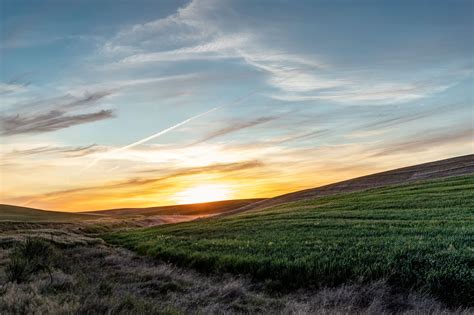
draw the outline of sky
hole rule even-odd
[[[226,199],[269,197],[390,169],[473,153],[474,109],[473,105],[474,1],[434,0],[289,1],[203,0],[182,1],[112,0],[46,1],[0,0],[0,67],[1,203],[55,210],[79,211],[128,207],[143,207]]]

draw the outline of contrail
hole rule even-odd
[[[207,111],[194,116],[187,119],[170,127],[156,133],[152,135],[142,139],[135,142],[119,148],[110,152],[110,153],[114,153],[122,151],[136,146],[149,141],[153,139],[163,135],[177,128],[190,122],[191,121],[208,114],[224,106],[219,106],[221,107],[215,107]]]
[[[256,89],[242,96],[227,104],[215,107],[202,113],[198,114],[180,122],[172,126],[167,128],[147,137],[132,143],[116,149],[106,153],[108,154],[112,154],[123,151],[136,146],[144,143],[161,136],[167,133],[188,123],[193,120],[197,119],[219,109],[239,103],[243,100],[267,88],[265,87]],[[104,157],[99,157],[93,160],[90,164],[86,165],[83,169],[84,170],[88,169],[93,166]],[[283,82],[295,76],[299,73],[301,69],[295,69],[292,71],[297,71],[296,73],[280,80],[279,82]]]
[[[122,147],[118,148],[107,153],[107,155],[117,153],[128,149],[149,141],[165,134],[188,123],[193,120],[210,113],[222,107],[221,105],[220,107],[215,107],[207,111],[194,116],[187,119],[170,127],[160,131],[152,135],[132,143]],[[85,167],[83,170],[88,169],[94,165],[101,160],[101,157],[98,157]]]

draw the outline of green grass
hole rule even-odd
[[[474,176],[464,176],[409,185],[381,188],[362,192],[324,197],[316,200],[295,202],[266,209],[227,217],[113,233],[103,235],[106,241],[133,249],[137,252],[201,270],[249,274],[257,280],[267,280],[282,287],[317,286],[332,286],[349,282],[368,282],[384,278],[396,288],[411,288],[431,294],[450,305],[473,305],[474,297]]]

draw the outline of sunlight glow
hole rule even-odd
[[[176,194],[174,199],[180,204],[200,203],[230,199],[233,194],[232,189],[228,185],[220,184],[204,184],[189,188],[180,192]]]

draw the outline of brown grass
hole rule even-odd
[[[277,294],[266,291],[265,284],[251,283],[246,279],[228,275],[208,276],[138,256],[126,250],[110,247],[97,239],[65,230],[42,229],[38,230],[18,230],[0,235],[0,280],[3,285],[0,290],[0,314],[189,314],[382,314],[403,313],[408,314],[431,313],[441,314],[458,313],[468,314],[470,310],[448,310],[433,299],[408,292],[396,292],[383,282],[378,282],[367,285],[347,285],[336,288],[325,288],[317,291],[305,290],[288,294]],[[7,282],[5,269],[17,244],[24,242],[27,237],[35,237],[53,245],[57,254],[52,264],[52,282],[48,273],[44,271],[39,271],[31,276],[28,281],[21,283]]]

